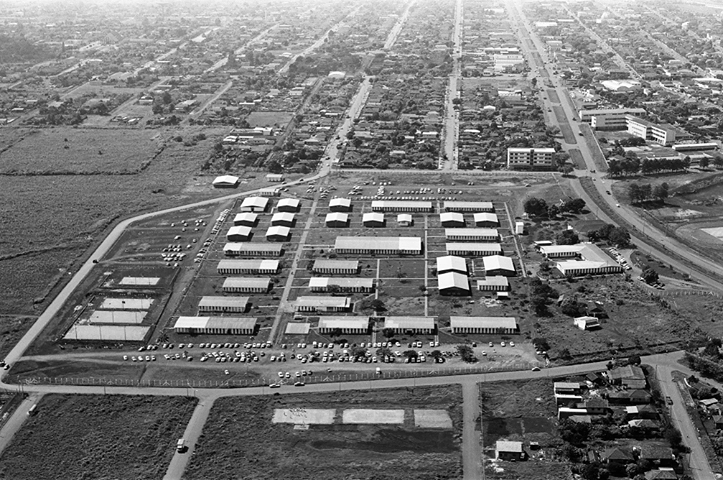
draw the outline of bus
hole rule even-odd
[[[27,413],[28,416],[32,416],[36,414],[37,412],[37,404],[35,404],[31,406]]]

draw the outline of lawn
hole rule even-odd
[[[0,477],[16,480],[35,480],[65,478],[88,479],[108,478],[119,479],[161,479],[175,451],[175,441],[182,436],[196,403],[196,399],[181,397],[94,396],[82,395],[51,395],[46,396],[40,401],[37,414],[29,418],[0,457]]]
[[[4,232],[0,241],[0,271],[0,295],[3,299],[0,313],[37,315],[44,308],[53,288],[62,285],[75,264],[91,245],[100,241],[109,226],[121,218],[144,211],[149,211],[230,193],[211,189],[210,179],[196,175],[213,142],[210,138],[190,148],[172,140],[142,173],[130,175],[56,175],[0,176],[0,199]],[[125,140],[114,143],[109,140],[110,130],[93,131],[109,141],[104,157],[120,159],[140,150]],[[36,144],[38,152],[25,158],[15,158],[13,168],[19,171],[38,168],[39,159],[52,157]],[[146,153],[139,156],[146,160],[156,150],[148,142]],[[7,155],[16,155],[13,148],[0,155],[0,165]],[[170,131],[153,130],[162,137],[170,135]],[[67,129],[57,129],[53,135],[62,136]],[[254,183],[247,183],[240,188],[251,189]],[[119,131],[118,136],[123,139],[127,131]],[[173,131],[185,135],[186,131]]]
[[[461,432],[462,423],[461,388],[451,387],[288,395],[277,397],[222,398],[215,403],[185,475],[185,479],[228,478],[261,479],[295,478],[299,480],[353,478],[396,479],[400,478],[431,479],[459,478],[461,471],[461,456],[458,436]],[[308,429],[295,429],[293,425],[271,422],[275,409],[297,409],[310,408],[333,409],[357,408],[388,409],[397,407],[406,411],[403,425],[357,425],[341,424],[339,413],[331,425],[310,425]],[[447,410],[453,421],[453,429],[431,429],[414,427],[412,408]]]

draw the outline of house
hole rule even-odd
[[[605,450],[601,456],[602,461],[607,464],[611,464],[626,465],[635,461],[635,460],[631,451],[617,447],[616,447]]]
[[[676,472],[672,469],[657,469],[655,470],[651,470],[645,473],[645,480],[677,480],[678,476]]]
[[[714,415],[712,418],[713,421],[716,429],[723,429],[723,415]]]
[[[656,420],[659,416],[657,411],[654,407],[649,404],[643,405],[637,405],[629,406],[625,407],[626,417],[628,419],[643,419]]]
[[[633,390],[616,391],[608,394],[608,401],[613,404],[635,404],[637,405],[650,403],[651,399],[651,395],[644,390],[637,389]]]
[[[601,327],[600,322],[596,317],[585,316],[581,317],[574,318],[573,324],[581,330],[589,330],[596,329]]]
[[[670,447],[659,445],[645,445],[640,448],[640,452],[639,459],[650,461],[656,466],[673,467],[677,464],[673,451]]]
[[[582,385],[578,382],[554,382],[553,389],[555,394],[565,394],[576,395],[581,393],[582,389]]]
[[[628,421],[628,427],[633,427],[648,431],[656,431],[660,430],[660,425],[656,422],[652,420],[648,419],[634,419]]]
[[[627,366],[615,368],[608,372],[608,377],[613,384],[621,384],[630,388],[643,388],[647,385],[645,375],[641,368],[633,365],[627,365]]]
[[[607,400],[598,397],[594,397],[576,405],[576,409],[584,409],[587,414],[594,415],[605,415],[609,413],[611,409]]]
[[[495,452],[496,450],[496,458],[500,460],[513,461],[525,460],[525,454],[522,442],[516,441],[504,441],[500,440],[496,442]]]

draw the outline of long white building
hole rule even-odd
[[[422,254],[422,243],[421,238],[417,237],[337,237],[335,243],[335,251],[339,254],[376,254],[399,255],[418,255]]]

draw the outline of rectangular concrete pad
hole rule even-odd
[[[414,418],[415,426],[423,428],[431,428],[452,429],[452,421],[447,411],[443,410],[437,410],[415,409],[414,412]]]
[[[396,410],[355,409],[347,409],[343,411],[342,420],[343,424],[404,424],[404,410],[400,409]]]
[[[310,323],[288,323],[285,330],[285,334],[289,335],[293,334],[306,335],[310,332]]]
[[[299,425],[318,424],[333,424],[336,409],[315,409],[295,408],[293,409],[275,409],[272,423],[287,423]]]
[[[64,337],[67,340],[101,340],[124,341],[143,341],[150,328],[151,327],[135,326],[99,325],[73,325]]]
[[[142,323],[147,313],[146,311],[100,310],[92,313],[91,317],[89,319],[90,324],[91,323],[122,324],[138,324]]]
[[[154,299],[114,298],[105,298],[102,303],[98,308],[100,309],[117,310],[145,310],[149,309]]]
[[[125,286],[152,286],[157,285],[160,280],[160,277],[125,277],[118,283]]]

